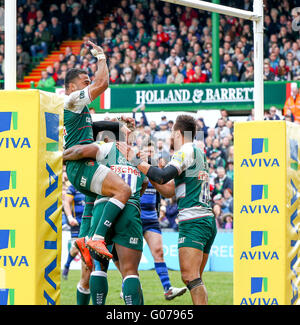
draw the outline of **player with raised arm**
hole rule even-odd
[[[179,239],[178,238],[179,260],[182,279],[190,291],[193,303],[196,305],[207,304],[207,292],[204,284],[202,280],[202,274],[208,258],[210,250],[217,232],[215,219],[211,207],[210,200],[208,168],[205,155],[201,149],[197,148],[193,145],[193,141],[196,131],[196,123],[194,118],[188,115],[180,115],[177,118],[172,131],[172,138],[175,152],[171,160],[165,168],[161,169],[150,165],[146,162],[141,160],[139,153],[137,153],[129,146],[124,143],[120,142],[116,145],[124,156],[144,174],[146,175],[158,191],[165,197],[171,197],[175,195],[178,201]]]
[[[98,60],[95,78],[92,84],[88,75],[85,71],[78,69],[71,69],[67,72],[65,80],[64,121],[64,132],[65,150],[75,145],[82,145],[94,142],[91,116],[87,105],[89,104],[107,89],[109,78],[105,55],[102,48],[89,41],[88,43],[92,48],[91,52]],[[68,178],[77,190],[86,195],[91,196],[103,195],[110,198],[103,213],[103,219],[101,222],[101,233],[88,243],[100,255],[111,258],[112,256],[106,247],[104,240],[105,235],[109,228],[107,225],[110,225],[124,207],[131,194],[130,188],[119,176],[112,172],[106,166],[99,164],[94,160],[90,159],[84,159],[77,161],[66,161],[66,169]],[[76,242],[84,261],[87,252],[84,239],[83,237],[80,242]]]

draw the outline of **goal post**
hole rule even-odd
[[[253,8],[253,12],[245,10],[230,7],[214,3],[198,0],[160,0],[179,5],[190,7],[197,9],[221,14],[253,21],[254,45],[254,110],[255,120],[264,120],[264,90],[263,67],[263,59],[264,55],[263,48],[263,0],[254,0]]]

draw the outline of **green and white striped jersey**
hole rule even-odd
[[[205,155],[201,149],[195,147],[192,142],[185,144],[177,151],[173,155],[168,165],[172,165],[178,169],[179,175],[174,179],[175,183],[175,190],[178,206],[179,213],[178,216],[179,221],[184,221],[213,215],[210,203],[209,175],[208,170],[208,166]]]
[[[89,92],[89,87],[87,87],[82,90],[76,91],[69,95],[65,95],[64,104],[64,144],[65,150],[75,145],[82,144],[86,144],[94,142],[93,136],[92,123],[92,119],[87,105],[91,103]]]

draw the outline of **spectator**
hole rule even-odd
[[[275,106],[272,106],[271,108],[270,106],[269,113],[265,119],[266,120],[280,120],[280,118],[277,114],[277,110]]]
[[[153,76],[148,72],[146,67],[142,65],[140,73],[137,76],[135,80],[135,83],[138,84],[149,84],[153,83]]]
[[[245,58],[243,53],[241,53],[237,55],[237,59],[235,63],[235,66],[240,77],[239,79],[241,79],[241,77],[244,73],[246,71],[245,64]]]
[[[17,80],[19,81],[23,81],[25,73],[27,73],[29,69],[30,61],[30,57],[28,53],[24,51],[22,45],[17,45]]]
[[[163,45],[168,43],[169,39],[169,35],[165,32],[164,33],[163,25],[159,24],[158,26],[157,24],[157,35],[156,33],[157,39],[157,46]]]
[[[156,132],[155,131],[154,137],[154,141],[162,140],[165,146],[167,146],[167,148],[169,148],[170,140],[171,133],[169,129],[168,131],[168,122],[166,121],[161,121],[160,125],[159,126],[160,130]]]
[[[132,84],[136,81],[135,80],[132,69],[128,67],[123,70],[123,75],[121,75],[122,84]]]
[[[170,53],[170,56],[165,60],[165,64],[168,66],[170,66],[170,61],[174,62],[177,67],[178,67],[181,61],[180,57],[177,54],[175,49],[173,48]]]
[[[38,83],[38,88],[50,88],[55,87],[55,79],[54,81],[53,77],[49,76],[47,71],[42,71],[41,76],[41,78]]]
[[[157,69],[157,72],[154,78],[154,79],[153,83],[156,84],[165,84],[167,82],[167,78],[164,72],[164,68],[161,67]]]
[[[171,70],[171,74],[168,75],[167,80],[167,84],[180,84],[184,82],[184,77],[180,72],[179,74],[177,66],[173,66]]]
[[[162,139],[158,139],[156,145],[155,155],[155,159],[158,161],[161,157],[162,158],[167,162],[169,162],[170,158],[170,155],[168,150],[167,149],[169,148],[165,148],[164,145],[164,141]]]
[[[275,79],[275,74],[270,70],[270,66],[269,63],[264,63],[264,80],[267,81],[274,81]]]
[[[169,226],[169,222],[166,216],[166,206],[165,204],[160,206],[159,214],[159,218],[158,220],[161,228],[168,228]]]
[[[78,3],[74,3],[72,7],[71,14],[69,17],[68,22],[68,35],[70,39],[81,39],[82,37],[82,19],[80,11],[80,6]]]
[[[54,47],[55,48],[57,49],[62,41],[63,37],[62,31],[62,27],[57,17],[52,17],[51,20],[51,24],[49,28],[49,30],[53,37],[53,41]]]
[[[233,165],[234,167],[233,162],[233,160],[228,159],[226,167],[227,169],[226,175],[233,181],[234,179],[234,172]],[[230,149],[232,148],[234,147],[230,147]]]
[[[225,188],[224,193],[224,198],[222,208],[223,213],[232,213],[233,215],[233,201],[232,190],[229,188]]]
[[[30,46],[31,53],[33,57],[37,57],[38,53],[42,51],[42,56],[45,58],[48,54],[48,48],[50,44],[52,38],[50,32],[44,28],[46,27],[42,24],[42,23],[38,25],[38,29],[34,34],[33,45]]]
[[[300,80],[300,64],[298,60],[296,59],[292,60],[293,64],[291,67],[291,76],[293,80]]]
[[[284,59],[280,59],[279,61],[279,65],[276,67],[275,72],[275,80],[278,81],[288,81],[286,80],[291,79],[290,76],[290,71],[289,67],[286,66],[286,63]]]
[[[219,194],[223,195],[224,193],[224,189],[225,189],[229,188],[232,192],[233,190],[233,183],[231,179],[227,176],[225,172],[225,168],[220,166],[220,167],[217,168],[217,176],[215,180],[213,195],[213,196]]]
[[[225,120],[223,118],[219,118],[221,119],[218,119],[217,126],[215,130],[217,139],[218,138],[221,139],[230,135],[230,130],[226,125]]]
[[[224,213],[223,218],[223,223],[222,227],[225,229],[233,229],[233,214],[231,213]]]
[[[246,70],[243,73],[240,79],[240,81],[254,81],[254,68],[252,63],[248,63],[246,66]]]
[[[33,42],[34,36],[34,32],[33,34],[32,28],[31,26],[27,24],[24,29],[24,32],[22,36],[22,46],[24,51],[30,53],[30,48]]]
[[[64,83],[66,75],[66,71],[61,71],[58,75],[57,81],[56,82],[56,86],[59,87],[63,87],[64,85]]]
[[[119,74],[117,69],[113,68],[112,70],[111,68],[110,75],[110,79],[109,81],[111,85],[116,85],[121,83],[121,78],[120,80]]]
[[[233,74],[232,68],[228,66],[228,67],[225,68],[223,73],[222,76],[223,74],[221,81],[222,82],[233,82],[238,81],[238,80],[237,76]]]
[[[218,204],[214,204],[213,207],[213,212],[215,217],[217,229],[222,229],[222,224],[223,222],[222,217],[222,213],[221,206]]]
[[[194,70],[195,72],[192,78],[192,82],[195,83],[202,83],[207,81],[207,78],[205,73],[203,73],[201,67],[197,65],[198,66],[195,66]]]

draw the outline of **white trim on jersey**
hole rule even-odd
[[[183,144],[179,150],[174,153],[172,157],[170,162],[166,165],[171,165],[175,167],[176,167],[180,174],[194,164],[195,159],[194,154],[193,144],[192,142],[188,142],[188,143]]]
[[[87,88],[73,92],[69,95],[65,95],[64,100],[64,109],[70,111],[74,113],[80,114],[84,108],[92,102],[90,97],[89,86],[85,87]]]

